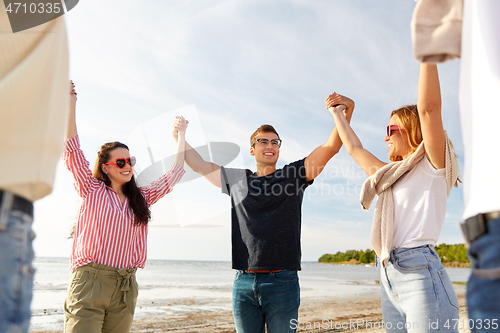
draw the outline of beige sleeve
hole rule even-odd
[[[460,57],[463,9],[463,0],[418,0],[414,10],[411,25],[411,30],[414,53],[415,58],[420,62],[428,62],[432,63],[443,62]]]

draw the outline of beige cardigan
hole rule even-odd
[[[411,156],[404,160],[390,163],[379,169],[375,174],[371,176],[365,181],[361,190],[360,202],[364,210],[368,210],[376,194],[379,196],[375,209],[373,217],[371,236],[371,243],[377,255],[382,262],[384,267],[392,249],[394,219],[394,210],[392,190],[392,185],[399,179],[415,167],[422,159],[425,155],[425,151],[424,142],[422,141],[417,150]],[[450,141],[445,131],[446,156],[445,167],[446,181],[449,194],[453,186],[458,187],[459,175],[459,169],[456,155]]]
[[[51,192],[55,174],[55,169],[63,148],[69,107],[68,52],[65,24],[61,17],[39,26],[17,33],[12,33],[4,3],[0,0],[0,176],[0,190],[9,190],[31,201],[35,201]]]

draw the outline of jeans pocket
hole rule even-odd
[[[408,255],[395,258],[394,265],[397,269],[405,271],[417,271],[419,270],[428,269],[428,259],[424,253],[416,253]]]
[[[272,273],[273,279],[278,282],[285,283],[295,283],[299,281],[297,271],[279,271],[281,272]]]
[[[433,262],[437,261],[441,262],[441,260],[438,254],[436,253],[430,253],[426,255],[427,260],[430,262],[432,261]]]
[[[498,255],[500,252],[500,231],[495,234],[492,229],[488,234],[483,235],[470,246],[468,253],[471,263],[472,273],[477,277],[483,279],[496,279],[500,278],[500,256]],[[496,224],[500,225],[500,220],[499,220]],[[491,226],[495,226],[492,223]]]
[[[449,277],[445,269],[443,268],[437,271],[440,278],[440,280],[443,286],[450,304],[457,309],[459,309],[458,299],[454,290],[453,286]]]
[[[238,281],[242,274],[243,274],[242,271],[238,270],[237,269],[235,274],[234,281],[234,282]]]

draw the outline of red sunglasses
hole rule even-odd
[[[119,168],[121,169],[121,168],[125,167],[126,163],[128,163],[132,168],[136,163],[136,158],[132,156],[133,157],[125,158],[118,158],[113,162],[103,163],[106,165],[114,164],[115,165]]]
[[[394,132],[398,130],[405,129],[402,127],[400,127],[396,125],[387,125],[386,130],[386,135],[390,138],[393,133]]]

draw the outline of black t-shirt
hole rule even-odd
[[[247,270],[280,269],[300,270],[301,250],[300,242],[301,224],[301,207],[304,191],[314,181],[306,182],[306,174],[304,164],[305,158],[287,165],[271,174],[261,177],[248,169],[221,168],[222,193],[230,195],[232,208],[232,269]]]

